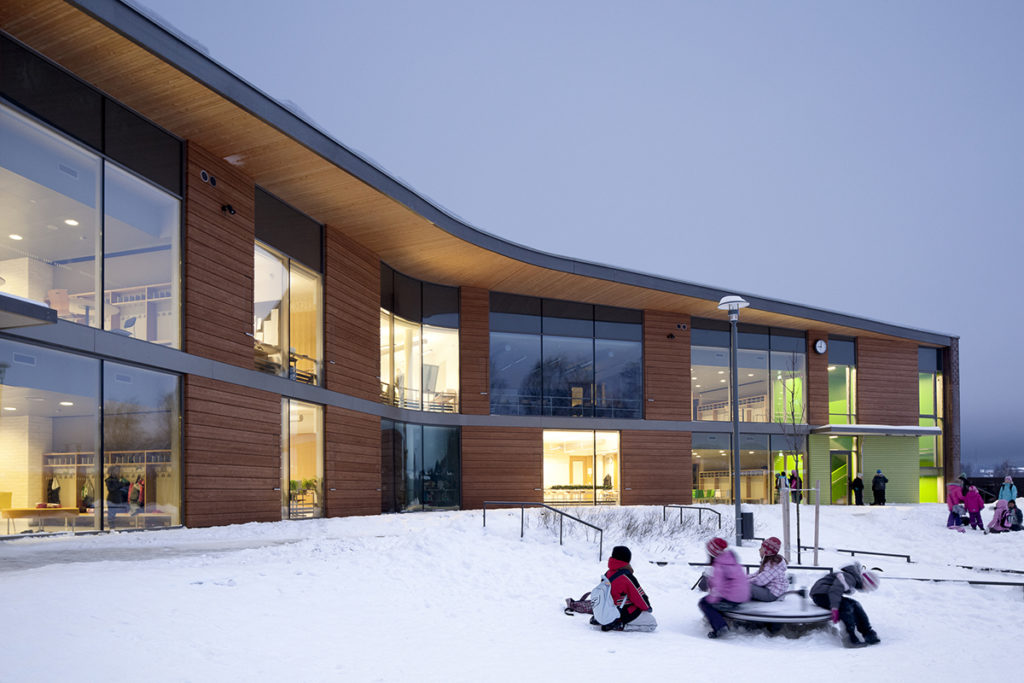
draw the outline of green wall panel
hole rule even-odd
[[[821,486],[821,504],[831,504],[829,461],[830,440],[827,435],[817,435],[813,434],[808,437],[809,459],[809,471],[805,479],[805,485],[812,488],[816,480],[820,480]]]
[[[889,481],[886,490],[886,500],[890,503],[918,503],[920,494],[919,483],[918,440],[912,437],[866,436],[861,439],[861,450],[865,487],[865,504],[870,503],[873,499],[870,489],[870,483],[877,469],[881,469]]]

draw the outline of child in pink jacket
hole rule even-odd
[[[962,522],[960,512],[960,506],[964,503],[964,498],[961,485],[952,483],[947,485],[947,505],[949,512],[947,520],[947,528],[962,531]]]
[[[751,599],[751,592],[744,568],[740,565],[734,552],[728,548],[728,542],[716,536],[707,542],[706,547],[711,563],[711,572],[707,582],[710,593],[701,599],[698,604],[713,629],[708,633],[708,638],[717,638],[729,632],[724,618],[718,608],[727,609]]]
[[[984,502],[981,495],[976,486],[970,486],[964,501],[969,517],[969,523],[972,529],[982,530],[984,533],[985,529],[980,513],[984,506]]]

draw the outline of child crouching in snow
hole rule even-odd
[[[993,517],[988,526],[988,533],[999,533],[1011,531],[1011,516],[1008,507],[1008,501],[1004,499],[1000,499],[996,501]]]
[[[824,609],[830,609],[832,614],[832,623],[837,623],[841,620],[845,625],[847,635],[846,644],[851,647],[857,647],[879,643],[880,639],[872,628],[866,613],[860,603],[845,596],[858,590],[869,592],[877,589],[879,580],[877,574],[864,569],[860,562],[855,561],[836,572],[832,572],[817,581],[810,590],[810,597],[815,604]],[[864,638],[863,643],[855,634],[858,629]]]
[[[789,589],[786,560],[778,552],[782,543],[777,537],[769,537],[762,542],[759,552],[762,559],[759,570],[749,577],[752,599],[758,601],[775,601]]]
[[[1020,531],[1024,530],[1024,514],[1017,506],[1015,500],[1007,501],[1007,509],[1009,518],[1010,528],[1011,531]]]
[[[707,634],[709,638],[717,638],[728,632],[728,627],[719,609],[735,607],[739,603],[750,601],[751,593],[750,584],[747,579],[745,571],[724,539],[716,537],[708,541],[706,547],[711,563],[711,573],[707,580],[709,594],[701,599],[698,604],[713,629]]]

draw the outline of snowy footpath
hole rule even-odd
[[[1024,582],[1024,575],[960,568],[956,565],[1024,570],[1024,534],[953,533],[945,528],[945,504],[822,508],[819,564],[838,568],[852,558],[833,549],[848,548],[909,554],[913,560],[866,556],[856,558],[881,570],[881,589],[858,596],[883,642],[857,650],[843,649],[827,627],[819,627],[798,638],[739,632],[719,641],[709,640],[691,588],[700,573],[704,542],[714,534],[733,540],[732,506],[715,506],[724,516],[721,532],[710,514],[698,525],[695,512],[671,510],[663,523],[661,507],[569,509],[606,529],[601,560],[595,533],[566,520],[564,544],[559,546],[557,520],[537,509],[527,512],[525,536],[520,538],[520,510],[488,510],[486,528],[480,511],[425,513],[73,537],[25,538],[0,543],[0,682],[123,680],[151,683],[163,681],[379,681],[392,682],[668,680],[751,681],[785,676],[788,680],[893,681],[926,675],[929,683],[997,675],[999,657],[1016,652],[1023,634],[1019,618],[1024,602],[1022,587],[970,585],[965,580]],[[587,625],[587,617],[563,615],[564,598],[580,596],[598,581],[610,549],[618,543],[632,547],[634,572],[651,598],[660,627],[653,633],[602,633]],[[753,505],[757,536],[782,535],[779,508]],[[811,508],[804,506],[801,522],[802,543],[812,545]],[[756,562],[757,541],[739,549],[742,562]],[[797,585],[810,585],[820,572],[796,571]],[[958,579],[949,583],[914,581],[910,577]],[[812,565],[813,553],[803,551],[803,564]]]

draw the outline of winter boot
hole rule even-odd
[[[614,621],[609,624],[601,626],[601,630],[605,632],[610,631],[621,631],[624,629],[624,625],[619,619],[615,619]]]
[[[857,637],[853,632],[849,632],[845,638],[843,642],[845,647],[850,648],[861,648],[866,646],[866,643],[857,638]]]
[[[720,627],[722,628],[711,630],[706,636],[711,639],[715,639],[723,637],[729,632],[729,627],[727,626]]]
[[[880,643],[880,640],[877,634],[874,630],[870,630],[863,634],[864,638],[864,643],[867,645],[871,645]]]

